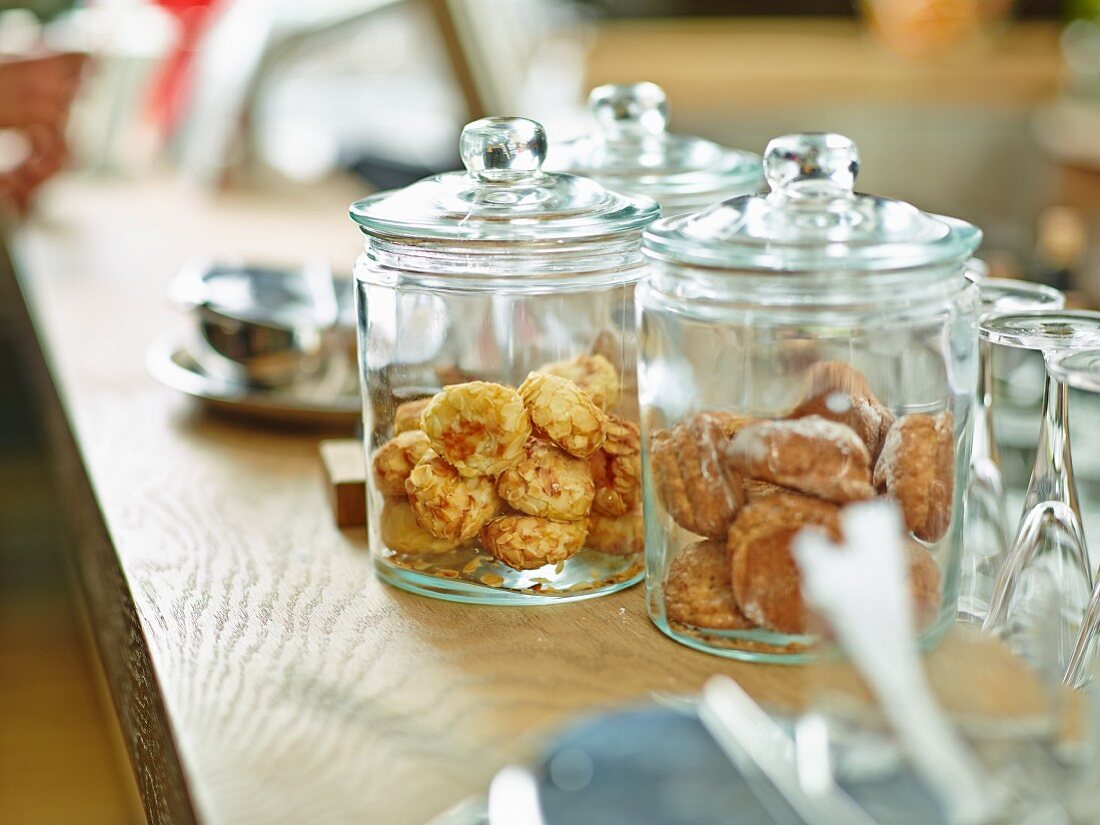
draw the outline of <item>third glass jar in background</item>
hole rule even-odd
[[[547,168],[592,178],[615,192],[651,197],[660,204],[663,217],[699,210],[729,198],[760,191],[764,184],[760,155],[722,146],[703,138],[667,132],[668,115],[666,95],[657,84],[642,82],[631,84],[607,84],[593,89],[588,100],[589,109],[597,127],[594,133],[550,146]]]
[[[651,270],[639,288],[639,391],[643,439],[648,605],[659,629],[688,646],[734,658],[794,663],[809,658],[818,644],[820,624],[801,598],[799,573],[790,546],[803,526],[840,538],[839,512],[851,503],[887,495],[898,503],[904,521],[916,617],[926,640],[932,640],[954,619],[961,534],[961,503],[970,446],[970,410],[976,383],[978,291],[966,276],[966,262],[980,242],[981,231],[962,221],[924,213],[909,204],[853,192],[859,157],[852,142],[837,134],[790,135],[770,142],[763,162],[771,193],[733,199],[695,214],[658,221],[643,236]]]

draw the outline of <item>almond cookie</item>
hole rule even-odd
[[[607,417],[606,438],[602,448],[590,457],[590,467],[596,487],[593,511],[614,517],[628,513],[637,506],[641,498],[640,430],[638,425],[610,413]]]
[[[641,511],[637,511],[621,516],[610,516],[594,511],[589,518],[589,529],[586,541],[587,546],[593,550],[612,555],[630,555],[642,553],[644,549],[644,523]]]
[[[818,416],[846,425],[853,429],[867,447],[873,465],[880,452],[887,433],[894,421],[894,415],[874,397],[864,375],[844,362],[831,361],[815,363],[807,373],[807,384],[803,399],[787,417],[793,419]]]
[[[651,468],[658,498],[673,519],[684,529],[709,538],[723,539],[731,523],[745,500],[742,475],[721,459],[729,438],[727,434],[730,423],[725,415],[703,412],[683,421],[670,430],[658,431],[651,440]]]
[[[492,479],[484,476],[462,477],[453,466],[430,450],[413,469],[405,483],[406,492],[419,525],[436,537],[460,543],[477,535],[483,525],[499,511],[500,502]]]
[[[449,462],[462,476],[496,475],[514,465],[523,455],[524,445],[531,431],[531,422],[523,401],[515,390],[498,384],[477,381],[446,387],[434,396],[421,414],[421,428],[428,436],[435,451]]]
[[[668,619],[697,627],[717,629],[750,629],[753,625],[738,607],[731,588],[729,555],[724,543],[712,540],[703,540],[683,548],[675,557],[670,566],[665,586],[665,606]]]
[[[906,527],[922,540],[933,542],[940,540],[946,532],[951,520],[954,488],[954,448],[952,415],[946,411],[934,416],[923,414],[910,414],[898,419],[888,434],[874,472],[874,482],[877,489],[888,494],[901,505]]]
[[[568,379],[589,395],[592,401],[603,410],[607,410],[618,400],[620,392],[619,379],[615,368],[607,358],[600,354],[582,354],[572,359],[548,363],[538,368],[536,372],[544,373]]]
[[[404,402],[396,408],[394,418],[393,431],[395,435],[405,432],[420,429],[421,425],[420,421],[423,410],[431,403],[432,397],[425,398]]]
[[[549,439],[570,454],[585,459],[600,448],[605,440],[606,416],[584,391],[569,379],[543,373],[531,372],[518,390],[527,409],[536,433]]]
[[[500,561],[515,569],[534,569],[568,559],[584,546],[588,525],[586,520],[563,522],[527,515],[506,515],[489,521],[481,531],[481,541],[487,552]]]
[[[514,466],[500,474],[497,483],[497,492],[513,508],[527,514],[558,520],[570,521],[584,518],[588,515],[596,492],[591,471],[586,462],[568,454],[549,442],[532,438],[526,443],[524,457]]]
[[[606,436],[602,449],[611,455],[618,456],[640,454],[641,447],[640,438],[640,429],[638,425],[613,414],[608,414],[605,430]]]
[[[415,466],[432,447],[426,434],[417,429],[399,433],[384,444],[375,452],[372,464],[377,487],[385,496],[405,496],[405,482]]]
[[[381,537],[386,546],[397,553],[413,554],[446,552],[458,546],[458,542],[437,537],[421,527],[418,523],[411,504],[405,498],[385,500],[380,519]]]
[[[601,448],[588,459],[592,479],[595,485],[594,510],[609,516],[621,516],[636,508],[641,501],[641,460],[639,454],[613,455]]]
[[[733,593],[742,612],[756,624],[778,632],[797,634],[808,632],[816,621],[804,603],[801,591],[801,577],[791,551],[794,536],[805,526],[821,530],[834,542],[840,539],[839,507],[831,503],[792,493],[778,493],[746,505],[730,529],[728,539]]]
[[[850,427],[818,416],[791,420],[765,421],[743,427],[729,443],[725,452],[726,462],[734,471],[750,478],[775,484],[839,503],[869,499],[875,495],[871,482],[870,456],[865,445]]]

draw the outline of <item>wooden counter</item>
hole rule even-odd
[[[855,683],[843,668],[788,668],[732,664],[673,644],[646,619],[642,588],[594,601],[529,609],[470,607],[415,597],[378,583],[360,532],[342,533],[333,526],[322,484],[315,435],[256,428],[212,416],[151,380],[144,367],[145,349],[157,335],[183,321],[164,300],[167,283],[190,257],[221,250],[267,261],[296,261],[319,252],[348,267],[361,243],[345,212],[357,189],[345,181],[306,191],[239,192],[207,198],[166,180],[115,182],[68,178],[54,190],[49,220],[26,227],[17,238],[18,278],[37,340],[29,355],[52,427],[64,489],[58,512],[75,527],[75,560],[149,820],[156,822],[326,822],[419,823],[485,786],[495,769],[533,753],[542,734],[593,708],[643,701],[655,692],[692,693],[711,672],[730,673],[759,698],[779,706],[796,705],[823,683]],[[998,647],[978,657],[969,641],[955,635],[929,659],[934,678],[956,711],[1029,714],[1038,704],[1038,689]]]
[[[733,112],[812,105],[935,104],[968,107],[1014,107],[1031,105],[1051,98],[1062,81],[1064,66],[1059,47],[1060,25],[1053,22],[1026,22],[1007,25],[988,42],[972,45],[936,60],[920,61],[897,57],[865,31],[856,20],[800,18],[699,18],[691,19],[615,20],[600,22],[587,64],[586,87],[609,82],[655,81],[666,90],[674,119],[678,113]]]

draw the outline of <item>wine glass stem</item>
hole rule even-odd
[[[993,386],[991,344],[986,341],[981,341],[979,347],[979,378],[980,382],[975,413],[973,436],[972,465],[982,459],[987,459],[999,470],[1002,466],[994,432],[993,415]]]
[[[1031,477],[1025,498],[1021,523],[1037,504],[1048,501],[1057,501],[1066,504],[1076,517],[1079,524],[1083,524],[1080,511],[1071,458],[1069,426],[1069,395],[1068,386],[1056,378],[1047,370],[1045,388],[1042,403],[1041,424],[1037,450]],[[1086,549],[1083,545],[1080,549],[1083,557],[1077,561],[1088,574],[1090,589],[1092,585],[1091,567]]]

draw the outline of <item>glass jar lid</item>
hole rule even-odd
[[[665,92],[656,84],[644,82],[632,84],[607,84],[593,89],[589,96],[588,106],[598,126],[596,133],[552,146],[548,167],[597,179],[613,190],[651,196],[666,206],[679,201],[720,200],[726,197],[758,191],[763,185],[761,158],[756,154],[728,148],[702,138],[666,132],[668,110]]]
[[[366,234],[463,241],[548,241],[592,238],[639,230],[659,216],[658,204],[646,198],[622,196],[586,178],[540,170],[546,154],[546,134],[541,124],[522,118],[492,117],[469,123],[462,131],[459,150],[467,171],[430,176],[405,188],[374,194],[351,205],[350,214]]]
[[[723,268],[799,272],[827,270],[892,270],[967,259],[981,242],[981,230],[965,221],[926,213],[905,202],[855,192],[853,188],[859,168],[859,153],[853,141],[841,135],[826,133],[792,134],[774,139],[767,145],[763,167],[771,193],[734,198],[698,213],[658,221],[644,233],[644,250],[650,257],[671,262]]]

